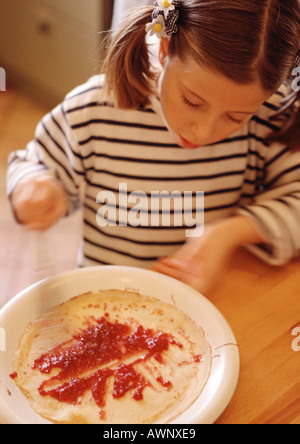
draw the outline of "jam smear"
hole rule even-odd
[[[172,383],[170,381],[166,380],[163,379],[162,376],[160,376],[156,378],[157,382],[159,382],[164,388],[164,389],[168,391],[169,390],[173,387]]]
[[[149,385],[143,376],[134,369],[133,365],[129,365],[121,364],[116,370],[114,374],[115,380],[114,382],[113,397],[117,399],[123,397],[128,391],[133,389],[135,390],[132,397],[134,400],[139,401],[143,399],[143,391],[145,387]]]
[[[118,360],[122,358],[122,354],[120,346],[120,342],[124,336],[130,332],[129,326],[117,323],[118,322],[110,323],[106,318],[100,318],[95,325],[91,325],[81,333],[73,336],[74,342],[70,347],[64,347],[68,342],[58,346],[51,351],[44,354],[33,363],[33,368],[37,368],[43,373],[50,373],[53,368],[60,368],[62,371],[59,378],[69,377],[104,364],[116,359]]]
[[[134,365],[144,363],[152,357],[163,364],[163,354],[172,344],[182,349],[182,344],[176,341],[172,335],[155,330],[147,329],[136,323],[133,331],[129,324],[109,321],[109,317],[106,313],[104,317],[94,320],[86,329],[75,335],[69,340],[57,346],[34,361],[32,368],[37,369],[42,373],[49,374],[54,369],[59,369],[56,375],[42,382],[39,387],[39,393],[43,396],[50,396],[61,402],[72,404],[78,403],[86,391],[90,390],[97,405],[100,409],[104,409],[109,378],[113,378],[113,387],[112,396],[116,399],[122,398],[131,390],[133,400],[138,401],[143,400],[143,391],[150,384]],[[159,376],[156,380],[163,386],[165,390],[169,390],[173,385]],[[129,364],[125,364],[124,360],[129,358],[133,361]],[[102,414],[100,410],[100,418]]]
[[[16,374],[18,373],[14,372],[9,375],[11,379],[16,379],[18,375]]]

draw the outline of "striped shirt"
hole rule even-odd
[[[62,103],[58,106],[39,123],[34,140],[29,143],[25,150],[17,151],[10,156],[7,179],[8,195],[22,179],[38,174],[53,174],[61,180],[69,196],[71,211],[84,207],[83,266],[102,264],[124,265],[150,268],[159,257],[169,256],[184,244],[189,229],[217,220],[239,214],[256,220],[266,240],[264,244],[248,247],[260,258],[273,265],[285,264],[300,253],[300,153],[291,152],[287,147],[275,142],[270,145],[266,140],[269,132],[278,128],[270,121],[270,117],[278,107],[283,93],[277,92],[268,102],[264,103],[249,123],[229,138],[213,145],[191,150],[181,148],[175,143],[165,125],[158,100],[154,98],[146,110],[121,110],[102,100],[101,76],[95,76],[69,94]]]

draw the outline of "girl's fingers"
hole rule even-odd
[[[207,292],[209,288],[209,283],[207,282],[200,276],[190,274],[182,270],[167,265],[164,261],[159,261],[152,270],[167,275],[180,281],[188,285],[201,293]]]
[[[187,277],[186,273],[179,268],[177,268],[173,266],[168,265],[168,263],[164,261],[160,261],[154,266],[154,271],[156,271],[182,281],[185,282]]]

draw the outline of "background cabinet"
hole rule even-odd
[[[131,8],[137,7],[140,5],[153,5],[153,9],[154,7],[154,0],[114,0],[114,10],[112,26],[116,30],[121,20],[124,13]]]
[[[56,105],[72,88],[85,81],[91,76],[99,72],[101,56],[100,45],[103,36],[101,32],[110,28],[114,0],[0,0],[0,64],[7,72],[7,81],[12,80],[38,97],[41,101],[50,106]]]

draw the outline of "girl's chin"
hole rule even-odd
[[[177,137],[179,145],[184,148],[191,149],[195,149],[201,147],[201,145],[199,144],[195,144],[189,141],[182,137],[183,136],[178,135]]]

